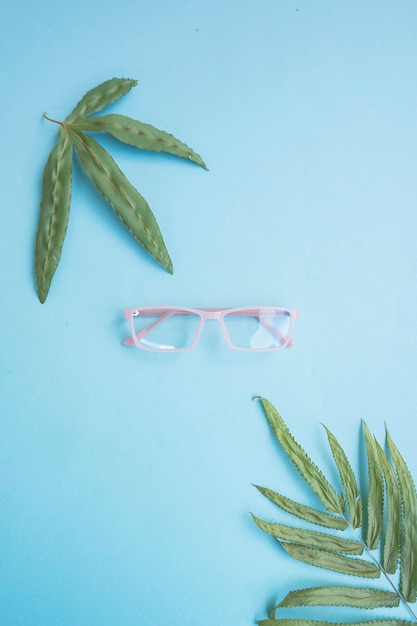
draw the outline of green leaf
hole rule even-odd
[[[104,108],[113,103],[129,92],[131,88],[137,85],[137,80],[122,78],[113,78],[102,83],[87,92],[81,100],[67,117],[65,123],[71,123],[81,118],[96,112]]]
[[[133,235],[152,256],[172,274],[172,263],[166,248],[157,222],[147,202],[132,185],[106,150],[91,137],[71,128],[71,133],[74,139],[74,145],[81,162],[87,173],[99,191],[111,205]]]
[[[282,542],[281,546],[289,555],[297,560],[322,568],[348,575],[372,578],[378,578],[380,575],[380,569],[374,564],[366,560],[338,555],[334,552],[292,543]]]
[[[327,480],[319,469],[311,460],[299,444],[294,439],[284,421],[275,408],[269,401],[264,398],[260,398],[262,404],[270,424],[278,440],[304,480],[309,484],[311,488],[328,511],[332,513],[337,513],[343,515],[343,507],[337,494],[334,489]]]
[[[399,595],[382,589],[342,586],[322,586],[291,591],[277,606],[276,609],[283,608],[306,606],[343,606],[355,608],[370,609],[381,607],[398,607],[400,600]]]
[[[37,292],[40,300],[43,304],[48,294],[52,279],[59,263],[68,223],[72,188],[72,161],[73,149],[72,143],[67,133],[61,127],[57,143],[50,153],[43,175],[41,206],[36,239],[35,254],[35,276]]]
[[[255,486],[258,490],[280,508],[291,514],[308,522],[325,527],[338,530],[343,530],[347,528],[348,524],[345,519],[326,513],[296,502],[288,498],[269,489],[258,486]]]
[[[59,122],[43,114],[45,118],[60,125],[59,142],[50,155],[44,174],[43,193],[37,236],[35,259],[35,273],[37,292],[42,303],[46,300],[52,278],[59,262],[69,216],[72,179],[72,146],[74,142],[81,162],[94,183],[135,237],[152,256],[171,273],[174,269],[156,220],[147,202],[126,178],[109,154],[93,139],[81,131],[80,123],[96,125],[96,130],[111,133],[122,141],[149,150],[166,151],[198,164],[207,169],[201,157],[185,144],[169,134],[125,116],[114,115],[92,118],[87,117],[111,104],[131,90],[138,82],[128,78],[113,78],[89,90],[63,122]],[[63,144],[65,149],[59,152]]]
[[[151,125],[142,122],[123,115],[113,114],[103,116],[97,116],[86,119],[81,119],[76,122],[75,128],[87,132],[104,132],[109,133],[123,143],[134,146],[143,150],[168,153],[191,161],[201,166],[206,169],[208,169],[202,158],[189,147],[171,134],[160,130]]]
[[[388,447],[396,469],[401,492],[402,508],[402,524],[401,545],[400,552],[401,556],[400,583],[400,590],[405,599],[410,602],[416,602],[417,586],[417,498],[416,489],[412,477],[404,460],[387,431],[386,435]]]
[[[409,603],[416,602],[417,578],[417,492],[410,471],[387,431],[386,436],[391,460],[374,438],[364,422],[363,433],[366,450],[368,479],[362,493],[342,447],[326,427],[332,453],[343,487],[339,502],[344,511],[346,503],[350,512],[362,499],[366,504],[366,523],[361,537],[351,521],[346,530],[359,540],[351,542],[357,545],[358,554],[363,547],[364,558],[356,558],[335,544],[335,540],[350,541],[341,537],[339,533],[320,533],[262,521],[253,516],[254,520],[263,531],[275,537],[287,554],[298,561],[341,574],[377,580],[382,574],[392,591],[387,591],[372,587],[342,586],[320,586],[292,591],[272,610],[269,620],[259,621],[264,626],[283,624],[305,626],[331,623],[312,620],[276,619],[277,611],[283,608],[319,606],[362,608],[371,609],[383,607],[395,608],[402,604],[413,617],[414,621],[383,619],[360,623],[365,624],[403,625],[416,623],[417,615]],[[267,416],[290,459],[301,473],[305,473],[304,468],[306,454],[292,438],[284,422],[271,404],[263,400]],[[288,513],[308,521],[315,519],[310,509],[263,487],[260,491]],[[372,551],[382,543],[380,560]],[[309,485],[317,480],[320,484],[321,477],[305,480]],[[391,578],[398,568],[398,560],[400,564],[399,577]]]
[[[382,531],[383,521],[383,505],[384,501],[382,472],[377,448],[375,440],[365,422],[363,422],[368,466],[368,476],[369,484],[367,508],[366,542],[369,549],[377,549]]]
[[[319,620],[309,619],[284,619],[263,619],[258,622],[259,626],[335,626],[341,623],[339,622],[327,622]],[[363,622],[347,622],[347,626],[410,626],[416,622],[413,622],[401,619],[376,619]]]
[[[382,565],[387,573],[394,574],[398,568],[401,528],[401,501],[399,484],[394,470],[387,456],[379,444],[377,444],[378,454],[382,470],[385,483],[386,519],[385,530],[383,540]]]
[[[355,475],[344,451],[335,436],[331,433],[329,429],[324,426],[335,463],[337,467],[342,484],[345,493],[350,521],[353,528],[359,528],[362,524],[362,501]]]
[[[360,555],[363,551],[363,547],[360,542],[344,539],[333,535],[320,532],[300,529],[291,527],[276,523],[268,523],[252,515],[253,519],[260,529],[268,534],[282,541],[286,541],[312,547],[316,547],[325,550],[343,553],[344,554],[351,554]]]

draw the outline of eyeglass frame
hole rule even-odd
[[[212,319],[218,320],[228,347],[233,350],[243,352],[273,352],[295,345],[291,335],[294,323],[298,318],[299,310],[290,308],[267,306],[251,306],[231,308],[199,308],[168,306],[144,306],[124,309],[124,316],[130,325],[131,336],[124,340],[123,345],[134,346],[142,350],[159,353],[164,352],[185,352],[194,349],[200,337],[202,331],[207,320]],[[250,317],[256,317],[244,314],[246,310],[261,309],[267,311],[284,313],[289,314],[289,327],[287,336],[283,343],[279,346],[255,349],[238,347],[233,345],[224,322],[224,317],[232,314]],[[199,316],[200,320],[193,341],[190,345],[183,348],[159,349],[141,344],[138,339],[138,335],[145,335],[176,312],[180,312],[184,314],[193,314]],[[141,313],[146,313],[150,316],[163,315],[160,319],[156,320],[140,332],[136,332],[133,319]],[[277,337],[278,329],[268,329]]]

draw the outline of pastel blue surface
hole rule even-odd
[[[313,458],[328,469],[327,447],[320,422],[324,422],[341,440],[358,470],[361,418],[381,440],[387,422],[414,475],[417,401],[417,215],[417,85],[415,78],[417,4],[412,2],[274,0],[147,2],[96,0],[63,4],[48,0],[1,5],[2,109],[0,228],[1,281],[0,624],[7,626],[202,626],[255,624],[288,590],[330,578],[290,560],[254,526],[248,511],[274,520],[279,514],[251,485],[262,484],[291,495],[303,494],[300,483],[286,465],[254,397],[258,393],[272,400]],[[171,157],[137,152],[103,139],[122,169],[147,199],[158,220],[174,264],[173,278],[142,251],[76,165],[70,221],[61,262],[45,305],[36,297],[32,266],[43,167],[56,136],[56,127],[43,119],[43,112],[61,120],[89,88],[113,76],[137,77],[139,85],[109,110],[133,116],[175,134],[203,156],[210,172]],[[122,309],[149,304],[204,306],[278,305],[300,309],[293,348],[274,354],[239,354],[228,350],[215,323],[208,324],[197,348],[188,354],[151,354],[121,345],[128,332]]]

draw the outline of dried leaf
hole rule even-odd
[[[71,128],[75,149],[85,170],[99,191],[111,205],[133,235],[152,256],[172,274],[172,263],[166,248],[157,222],[147,202],[131,184],[106,150],[91,137]]]
[[[354,540],[341,538],[339,532],[318,532],[263,521],[253,516],[254,521],[265,532],[275,537],[285,552],[294,559],[333,572],[370,579],[384,577],[391,591],[370,587],[348,586],[321,586],[292,591],[272,610],[269,620],[260,620],[259,625],[266,626],[289,624],[302,626],[331,623],[312,620],[276,619],[277,614],[284,608],[309,606],[350,607],[355,609],[384,607],[393,608],[403,605],[413,617],[414,622],[394,619],[373,620],[362,624],[409,624],[417,622],[417,615],[409,604],[416,601],[417,575],[417,492],[407,465],[387,432],[386,437],[392,463],[364,423],[363,432],[367,458],[368,479],[361,490],[344,451],[334,436],[326,429],[332,454],[337,467],[344,491],[341,496],[341,507],[346,501],[349,512],[354,511],[344,532],[345,537],[349,531]],[[309,464],[304,451],[294,439],[279,414],[269,402],[262,399],[263,405],[277,438],[283,446],[289,458],[306,478],[308,484],[319,482],[321,486],[329,482],[321,473],[311,478],[316,469],[305,471],[304,466]],[[286,511],[309,522],[316,523],[315,516],[308,510],[304,512],[302,506],[274,492],[263,488],[259,490]],[[360,501],[367,502],[366,522],[361,538],[353,520],[359,516],[355,509]],[[353,543],[359,554],[362,548],[364,553],[362,558],[356,558],[344,551],[343,545],[337,542],[347,540]],[[399,551],[400,555],[399,590],[397,579],[390,576],[397,571]],[[373,551],[382,545],[382,565]],[[354,626],[356,622],[339,622]]]
[[[36,287],[40,301],[43,303],[47,297],[52,279],[60,260],[62,248],[68,224],[72,187],[72,163],[73,147],[66,131],[61,128],[58,141],[49,156],[43,175],[42,198],[36,241],[35,256],[35,271]]]
[[[363,559],[342,556],[334,552],[293,543],[281,542],[282,547],[289,555],[297,560],[322,568],[348,575],[370,578],[379,578],[381,571],[375,564]]]
[[[123,115],[114,114],[110,114],[105,116],[95,116],[90,118],[77,120],[74,126],[77,130],[88,132],[102,132],[109,133],[120,141],[129,145],[134,146],[143,150],[168,153],[196,163],[206,169],[208,169],[202,158],[189,147],[171,134],[160,130],[151,125],[142,122]]]
[[[307,546],[314,547],[345,554],[351,554],[360,555],[363,551],[363,545],[359,542],[338,537],[334,535],[319,532],[300,529],[287,526],[280,524],[266,522],[252,515],[253,521],[266,533],[280,540]]]
[[[327,622],[319,620],[309,619],[263,619],[258,622],[259,626],[334,626],[341,623],[339,622]],[[374,620],[370,620],[366,622],[348,622],[349,626],[410,626],[416,622],[413,622],[401,619],[376,619]]]
[[[300,589],[292,591],[278,604],[276,608],[284,608],[306,606],[343,606],[355,608],[372,609],[380,607],[398,607],[400,600],[398,594],[380,589],[344,586],[323,586],[304,589]]]
[[[337,494],[323,474],[307,455],[300,445],[295,441],[282,418],[272,404],[264,398],[260,398],[262,404],[270,424],[278,440],[304,480],[309,484],[311,488],[328,511],[332,513],[337,513],[343,515],[343,509]]]
[[[361,526],[362,522],[362,503],[358,486],[355,475],[348,460],[346,455],[335,436],[324,426],[335,463],[337,467],[344,491],[348,508],[349,517],[353,528],[357,528]]]
[[[394,443],[390,435],[387,430],[387,442],[390,453],[395,465],[400,486],[402,509],[402,527],[400,552],[401,556],[400,585],[400,589],[401,593],[408,602],[416,602],[417,586],[417,498],[416,489],[410,472],[403,458]]]
[[[399,484],[394,469],[387,456],[378,443],[377,444],[378,454],[385,483],[386,519],[386,524],[384,536],[382,563],[383,567],[387,573],[393,574],[397,571],[399,559],[401,528],[401,500]]]
[[[383,522],[383,504],[384,500],[382,471],[380,465],[377,447],[374,439],[365,423],[363,423],[364,427],[364,434],[368,464],[368,472],[369,486],[367,498],[367,513],[366,536],[366,541],[368,548],[372,550],[378,548],[379,540],[381,535]]]
[[[257,489],[279,507],[287,512],[308,522],[325,527],[340,530],[344,530],[348,525],[347,521],[340,517],[326,513],[296,502],[272,490],[258,486],[256,486]]]

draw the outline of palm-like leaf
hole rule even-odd
[[[406,606],[413,618],[413,622],[394,618],[380,619],[359,623],[383,626],[400,626],[417,622],[417,617],[409,603],[416,602],[417,586],[417,493],[407,466],[387,431],[387,455],[372,435],[367,425],[363,423],[363,435],[366,449],[367,477],[366,486],[361,494],[355,474],[343,449],[333,434],[326,428],[327,437],[342,487],[339,493],[296,441],[276,409],[267,399],[260,398],[268,420],[285,453],[318,499],[318,508],[308,507],[272,490],[257,486],[258,490],[281,509],[304,521],[332,530],[323,532],[268,522],[253,516],[255,523],[265,532],[275,538],[287,554],[299,561],[342,574],[368,579],[366,587],[351,584],[320,586],[294,590],[287,594],[272,611],[268,619],[259,621],[260,626],[325,626],[333,622],[304,619],[285,619],[279,615],[282,608],[322,606],[349,607],[355,609],[396,608],[401,604]],[[370,586],[369,579],[385,578],[389,590]],[[392,574],[398,574],[400,583],[398,588]],[[378,548],[380,557],[374,555]],[[349,622],[350,626],[354,626],[357,622]],[[342,533],[350,533],[346,538]]]
[[[123,115],[91,116],[124,96],[138,83],[135,79],[113,78],[89,90],[63,122],[52,120],[60,125],[59,140],[51,152],[44,170],[41,205],[35,251],[35,278],[39,298],[42,303],[46,300],[52,280],[59,263],[69,218],[72,184],[72,164],[74,147],[83,167],[94,184],[134,236],[149,254],[169,272],[173,273],[173,267],[156,219],[147,202],[126,177],[106,150],[87,133],[109,133],[122,142],[146,151],[165,152],[207,168],[202,158],[188,146],[172,135],[153,126]]]

